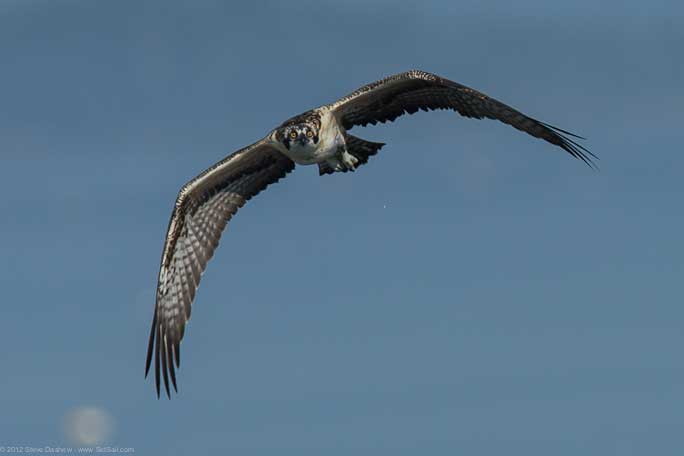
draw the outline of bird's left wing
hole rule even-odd
[[[390,76],[362,87],[324,108],[332,110],[345,129],[394,120],[405,113],[412,114],[420,110],[451,109],[466,117],[495,119],[512,126],[531,135],[545,140],[560,147],[573,156],[591,165],[593,154],[567,136],[580,137],[527,116],[507,105],[476,90],[433,74],[417,70],[413,70]]]
[[[169,396],[169,377],[176,390],[175,367],[179,367],[180,357],[180,342],[183,337],[185,325],[190,317],[192,303],[203,272],[219,242],[221,234],[229,220],[246,201],[294,169],[295,163],[277,150],[264,139],[234,153],[205,171],[183,187],[178,195],[169,224],[161,261],[156,298],[156,303],[148,347],[145,372],[146,377],[154,357],[156,390],[159,397],[161,372],[166,392]]]

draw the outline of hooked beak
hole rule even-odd
[[[300,134],[296,140],[296,142],[303,146],[308,142],[308,139],[305,134]]]

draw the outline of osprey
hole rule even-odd
[[[450,109],[466,117],[495,119],[557,146],[591,166],[593,154],[570,138],[578,136],[534,119],[476,90],[427,72],[414,70],[388,77],[364,86],[331,104],[322,106],[289,119],[258,141],[226,157],[183,186],[178,194],[169,224],[161,260],[154,313],[148,346],[145,371],[146,377],[154,358],[156,392],[160,395],[160,372],[163,377],[166,393],[170,398],[169,379],[177,392],[175,369],[180,365],[180,344],[191,313],[191,306],[203,272],[218,244],[222,232],[231,218],[247,201],[294,169],[296,164],[304,165],[317,164],[320,175],[351,171],[364,164],[383,147],[384,143],[372,142],[353,136],[347,132],[354,127],[391,121],[406,113],[412,114],[420,110]]]

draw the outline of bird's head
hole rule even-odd
[[[306,147],[312,145],[317,144],[319,140],[319,133],[318,126],[307,122],[305,123],[301,123],[283,126],[276,130],[276,139],[284,145],[288,150],[294,147]]]

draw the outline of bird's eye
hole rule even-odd
[[[313,137],[313,132],[310,130],[309,129],[306,133],[306,136],[310,138]]]
[[[298,135],[297,134],[295,131],[291,131],[289,135],[291,139],[296,139]]]

